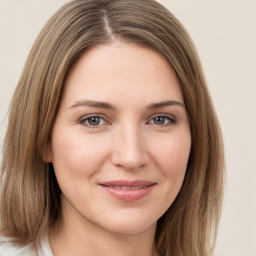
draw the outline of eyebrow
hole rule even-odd
[[[162,101],[164,102],[150,104],[147,108],[150,109],[155,109],[164,107],[169,106],[178,106],[185,107],[184,104],[178,101],[174,100],[168,100],[166,101]]]
[[[76,102],[70,107],[68,107],[70,108],[68,109],[77,107],[82,106],[87,106],[91,107],[98,108],[108,109],[115,110],[115,107],[111,104],[105,102],[89,100],[80,100]]]
[[[77,101],[68,109],[83,106],[87,106],[96,108],[100,108],[114,110],[116,109],[112,104],[104,102],[91,100],[81,100]],[[155,109],[164,107],[169,106],[178,106],[185,107],[184,104],[178,101],[174,100],[168,100],[162,102],[150,104],[151,105],[147,106],[147,109]]]

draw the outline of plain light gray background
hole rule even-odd
[[[222,127],[226,151],[227,182],[224,206],[217,244],[216,256],[256,256],[256,169],[255,165],[256,157],[256,44],[256,1],[252,0],[237,1],[227,0],[206,1],[202,0],[187,1],[183,0],[159,0],[180,20],[189,32],[197,47],[204,69],[206,77],[220,121]],[[11,97],[18,80],[26,58],[35,38],[46,21],[67,0],[0,0],[0,121],[1,127],[0,140],[2,144],[6,122],[6,115]]]

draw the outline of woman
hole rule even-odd
[[[5,140],[2,169],[1,214],[1,255],[194,255],[207,256],[213,253],[222,199],[223,173],[223,161],[222,142],[218,124],[196,52],[188,34],[172,14],[158,3],[152,0],[76,0],[63,6],[48,22],[38,37],[30,53],[12,101],[8,127]]]

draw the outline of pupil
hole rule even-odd
[[[91,117],[90,119],[89,117],[88,123],[91,125],[96,126],[94,125],[99,125],[100,121],[100,118],[96,117]]]
[[[165,117],[156,117],[155,119],[154,117],[155,124],[161,125],[165,123]]]

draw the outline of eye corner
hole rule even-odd
[[[177,122],[177,118],[172,115],[166,114],[158,114],[156,115],[155,115],[148,120],[150,121],[147,121],[147,124],[151,124],[156,126],[159,127],[163,127],[175,125]]]
[[[109,123],[106,118],[101,115],[97,114],[93,114],[85,116],[84,116],[80,119],[79,119],[77,123],[86,128],[93,129],[98,129],[103,127],[104,126],[110,125],[110,121]]]

